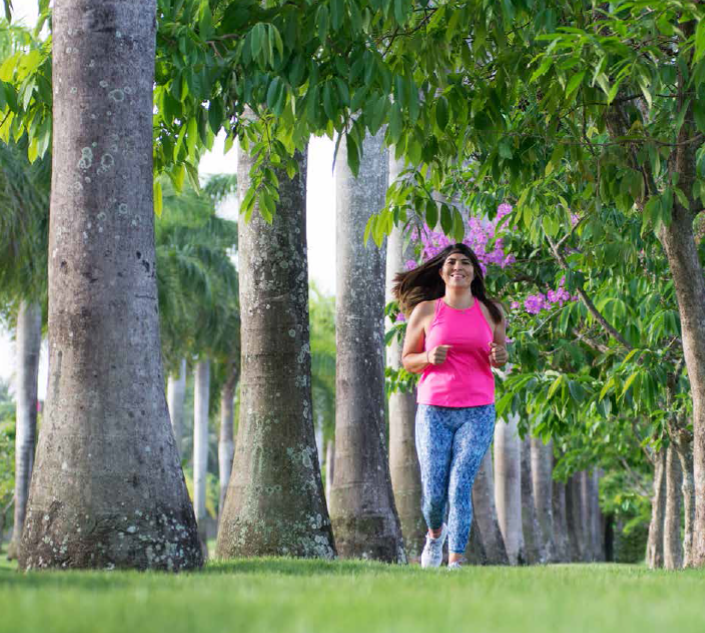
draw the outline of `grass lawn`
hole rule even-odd
[[[652,572],[642,567],[610,565],[568,565],[526,568],[471,567],[455,572],[361,562],[331,562],[265,559],[211,563],[200,573],[176,575],[128,572],[51,572],[20,574],[2,556],[0,567],[0,632],[17,633],[162,633],[237,633],[254,632],[341,633],[451,631],[533,633],[546,632],[587,633],[702,633],[705,629],[705,571]]]

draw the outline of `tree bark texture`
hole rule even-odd
[[[480,566],[490,564],[485,546],[481,529],[475,516],[473,517],[468,542],[466,549],[466,559],[468,564]]]
[[[678,455],[680,460],[682,477],[683,511],[684,517],[683,548],[683,567],[687,568],[693,566],[693,534],[695,514],[695,503],[693,473],[693,462],[692,453],[689,451],[679,451]]]
[[[535,508],[540,527],[540,533],[546,559],[546,562],[556,562],[558,558],[555,542],[554,531],[553,502],[553,481],[552,477],[553,463],[553,444],[552,440],[545,444],[540,438],[530,437],[531,471]]]
[[[20,568],[149,568],[175,570],[199,567],[202,563],[195,522],[170,425],[161,362],[155,266],[152,149],[152,125],[156,14],[155,0],[140,2],[58,0],[53,7],[53,160],[49,254],[49,319],[50,385],[32,482],[20,557]]]
[[[570,562],[572,559],[571,546],[568,529],[566,501],[566,486],[563,482],[557,481],[553,481],[552,502],[554,535],[556,550],[556,562]]]
[[[220,424],[218,449],[219,471],[219,518],[222,513],[233,464],[235,444],[234,439],[234,402],[239,372],[239,360],[236,367],[233,368],[224,385],[221,393],[220,410]]]
[[[579,477],[579,473],[575,473],[568,478],[565,487],[566,517],[570,547],[570,561],[577,562],[583,560],[584,544],[584,530],[583,517],[581,511],[581,499]]]
[[[600,562],[605,562],[605,520],[600,508],[599,499],[599,482],[603,475],[603,471],[599,468],[594,468],[591,474],[592,479],[591,486],[591,517],[593,524],[592,532],[593,538],[593,548],[594,560]]]
[[[654,569],[663,567],[664,561],[663,543],[666,497],[666,451],[663,449],[655,455],[655,463],[651,515],[647,544],[646,561],[649,568]]]
[[[521,456],[521,484],[522,520],[527,564],[541,564],[545,562],[546,558],[541,530],[537,515],[533,491],[531,464],[531,448],[530,439],[527,435],[521,442],[520,452]]]
[[[210,361],[201,359],[196,366],[194,380],[193,464],[193,502],[195,515],[198,527],[199,540],[205,557],[207,556],[206,520],[207,516],[206,505],[208,450],[210,391]]]
[[[492,454],[489,450],[484,457],[475,479],[472,491],[473,513],[473,530],[478,529],[488,565],[508,565],[509,561],[498,519],[497,510],[495,503],[495,492],[493,472]]]
[[[8,549],[8,559],[17,559],[26,512],[36,444],[38,376],[42,331],[42,312],[40,304],[21,301],[18,313],[16,333],[16,423],[15,446],[15,497],[13,537]]]
[[[593,500],[595,495],[592,475],[590,471],[584,470],[579,473],[578,481],[579,485],[580,511],[582,531],[582,560],[586,562],[591,562],[596,560],[596,544],[597,540],[596,529],[596,524],[594,518],[594,509],[595,504]]]
[[[369,558],[392,562],[406,562],[400,524],[393,496],[385,439],[384,328],[385,249],[363,241],[364,230],[369,217],[384,207],[388,178],[388,159],[383,147],[383,136],[381,132],[375,137],[367,137],[363,144],[363,153],[358,178],[354,178],[344,158],[339,158],[336,170],[337,266],[336,338],[337,349],[336,370],[336,436],[335,475],[331,492],[330,508],[339,554],[346,558]],[[339,150],[339,157],[347,156],[344,139]]]
[[[680,569],[683,565],[683,544],[681,537],[682,483],[682,474],[680,462],[673,444],[668,447],[666,454],[666,501],[664,521],[664,568],[671,570]]]
[[[495,427],[494,440],[494,464],[495,496],[498,520],[505,545],[510,565],[524,564],[526,560],[522,522],[521,481],[521,462],[520,441],[517,430],[518,422],[518,416],[510,415],[506,422],[499,419]]]
[[[395,502],[398,512],[407,555],[410,560],[416,560],[420,557],[425,541],[427,529],[421,507],[422,492],[420,471],[415,444],[416,393],[412,391],[407,393],[397,392],[390,394],[388,403],[389,419],[389,466]],[[394,299],[391,292],[396,274],[405,271],[405,261],[409,259],[409,254],[405,252],[402,227],[394,227],[388,238],[386,265],[386,291],[385,302],[389,303]],[[387,366],[395,370],[401,369],[402,343],[395,337],[387,348]],[[389,174],[390,183],[394,181],[403,167],[403,162],[395,160],[390,153]],[[387,327],[391,328],[395,324],[387,319]]]
[[[328,506],[330,506],[330,492],[331,490],[335,472],[335,444],[334,440],[329,440],[326,445],[326,480],[325,495]]]
[[[180,366],[179,376],[169,375],[167,387],[167,398],[172,428],[177,449],[180,457],[182,453],[183,423],[184,419],[184,401],[186,385],[186,360],[182,359]]]
[[[234,462],[219,528],[216,555],[220,558],[244,556],[283,555],[297,557],[333,558],[336,553],[330,521],[324,497],[315,444],[311,392],[311,363],[308,302],[308,263],[306,251],[306,154],[296,153],[300,171],[292,180],[278,172],[280,198],[272,223],[268,224],[256,208],[249,222],[240,221],[238,230],[241,325],[240,415]],[[238,192],[241,202],[249,186],[252,158],[240,150],[238,157]]]

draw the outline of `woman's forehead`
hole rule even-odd
[[[446,257],[444,261],[448,261],[452,258],[459,259],[463,259],[468,261],[472,261],[471,260],[470,256],[458,251],[450,253],[447,257]]]

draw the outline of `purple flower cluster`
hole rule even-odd
[[[544,310],[549,310],[553,305],[557,304],[560,306],[569,301],[575,301],[578,297],[571,297],[570,293],[565,288],[565,277],[562,277],[557,290],[550,290],[545,294],[540,293],[527,296],[524,302],[524,308],[530,314],[538,314]],[[512,308],[519,307],[517,302],[513,302]]]
[[[471,217],[468,221],[465,238],[462,242],[472,249],[477,256],[484,275],[489,265],[495,265],[504,268],[516,262],[515,256],[504,252],[503,238],[494,238],[504,219],[511,212],[512,208],[509,204],[503,204],[498,207],[497,217],[492,221]],[[422,260],[428,260],[453,243],[444,233],[425,227],[425,230],[415,232],[413,239],[421,242],[422,248]],[[418,265],[415,261],[411,260],[406,263],[407,270],[411,270]],[[488,244],[494,239],[494,243],[492,247]]]

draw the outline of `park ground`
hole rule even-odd
[[[49,572],[22,574],[3,558],[0,564],[0,633],[139,633],[144,632],[265,633],[349,633],[445,631],[483,633],[631,633],[702,633],[705,629],[705,569],[676,572],[651,571],[642,566],[603,564],[514,568],[470,567],[454,572],[353,561],[320,562],[285,559],[259,559],[209,563],[201,572],[176,575],[132,572]]]

